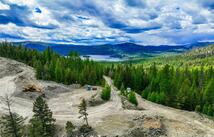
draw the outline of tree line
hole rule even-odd
[[[128,87],[135,91],[139,94],[146,99],[154,102],[172,107],[191,111],[195,111],[200,112],[206,114],[210,116],[214,116],[214,70],[212,66],[208,67],[203,67],[203,66],[195,68],[181,67],[176,67],[168,65],[163,66],[158,68],[155,64],[149,67],[145,67],[142,65],[130,65],[132,64],[126,65],[122,64],[116,66],[113,72],[112,78],[113,76],[115,86],[123,91]]]
[[[103,80],[104,66],[91,60],[87,59],[81,59],[79,54],[75,52],[71,52],[68,56],[61,56],[56,53],[49,47],[43,52],[40,52],[36,50],[26,48],[20,45],[13,45],[10,43],[5,42],[0,44],[0,56],[17,60],[33,67],[36,69],[36,75],[38,79],[49,80],[58,82],[66,84],[72,84],[77,83],[82,85],[87,84],[99,85],[102,84]]]

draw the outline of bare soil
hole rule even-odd
[[[142,99],[138,94],[137,97],[139,105],[138,107],[143,108],[143,110],[132,110],[123,108],[119,91],[114,87],[110,78],[104,77],[107,82],[111,87],[112,91],[110,101],[100,103],[100,104],[88,107],[89,119],[89,123],[96,131],[99,135],[111,137],[118,136],[131,136],[135,137],[152,136],[185,137],[214,137],[214,121],[203,115],[200,115],[194,112],[190,112],[167,107]],[[11,96],[14,100],[12,107],[13,111],[21,115],[30,119],[33,114],[32,111],[33,102],[38,95],[44,94],[56,120],[57,126],[62,127],[62,131],[59,136],[65,136],[63,129],[66,122],[70,121],[76,125],[82,125],[83,121],[79,119],[78,106],[82,98],[89,100],[96,94],[100,94],[102,87],[97,87],[98,89],[94,91],[88,91],[83,87],[73,86],[69,86],[53,82],[36,80],[34,69],[21,63],[8,59],[0,58],[0,97],[7,95]],[[30,85],[36,85],[42,89],[42,93],[36,92],[23,92],[23,88]],[[6,113],[4,104],[1,101],[0,106],[0,115]]]

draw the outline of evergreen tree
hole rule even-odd
[[[30,136],[33,137],[39,137],[37,136],[44,137],[53,137],[55,132],[55,123],[54,125],[55,119],[52,118],[52,113],[44,99],[43,100],[42,96],[39,96],[34,103],[33,107],[33,111],[34,113],[33,117],[30,121]]]
[[[120,92],[122,92],[120,94],[124,96],[125,96],[125,88],[123,82],[120,88]]]
[[[177,95],[177,107],[180,108],[187,109],[187,110],[191,107],[188,107],[192,105],[190,104],[189,103],[189,99],[190,87],[191,89],[190,85],[190,81],[187,79],[185,80],[184,80],[181,86],[179,93]]]
[[[214,111],[212,105],[210,105],[208,106],[207,115],[212,116],[214,116]]]
[[[200,112],[201,110],[201,106],[199,105],[198,104],[195,108],[196,113],[197,112]]]
[[[214,79],[211,79],[206,88],[204,94],[204,98],[203,98],[205,102],[209,102],[213,104],[214,104]]]
[[[0,136],[5,137],[22,137],[24,133],[23,134],[24,126],[24,118],[15,113],[12,112],[11,107],[12,103],[12,99],[10,97],[6,96],[5,98],[2,98],[2,102],[8,107],[6,108],[5,108],[8,112],[8,114],[3,115],[0,119],[0,127],[1,132]]]
[[[87,108],[87,104],[85,99],[82,99],[82,100],[79,106],[78,105],[79,109],[80,116],[78,117],[80,118],[84,118],[82,119],[86,122],[86,126],[89,127],[88,118]]]
[[[70,121],[67,121],[66,124],[66,128],[65,126],[66,130],[67,137],[72,137],[75,127]]]
[[[203,107],[203,111],[201,111],[205,114],[208,114],[208,104],[205,104]]]

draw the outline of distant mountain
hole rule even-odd
[[[62,55],[68,55],[69,52],[74,51],[79,52],[81,56],[82,55],[107,55],[113,57],[117,57],[121,58],[126,57],[131,57],[135,56],[140,57],[147,57],[156,56],[165,53],[180,53],[186,51],[195,47],[199,47],[208,45],[211,43],[200,43],[181,45],[172,46],[166,45],[155,46],[147,45],[149,46],[135,44],[133,43],[112,44],[98,45],[92,45],[88,46],[82,45],[62,44],[47,43],[39,42],[19,42],[14,44],[20,44],[28,48],[35,49],[40,51],[44,51],[47,47],[51,47],[53,50]]]

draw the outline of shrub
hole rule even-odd
[[[107,101],[108,100],[110,99],[111,95],[111,90],[110,86],[109,86],[106,84],[102,91],[101,96],[102,99]]]
[[[138,104],[136,96],[134,91],[131,91],[128,96],[128,100],[133,104],[137,106]]]

